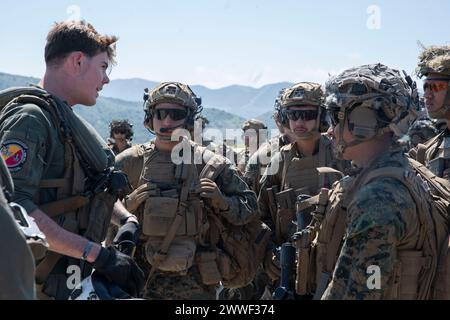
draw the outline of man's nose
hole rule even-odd
[[[424,92],[424,97],[428,99],[430,99],[434,97],[432,90],[428,89],[427,88]]]
[[[103,79],[103,84],[109,84],[110,83],[110,79],[109,79],[108,75],[105,74],[104,78]]]

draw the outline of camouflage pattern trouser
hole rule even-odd
[[[216,288],[213,286],[207,286],[202,283],[198,269],[194,264],[185,275],[175,273],[158,271],[154,274],[152,279],[149,283],[148,287],[144,288],[144,292],[142,298],[152,300],[216,300]],[[151,265],[146,260],[142,245],[138,245],[135,257],[137,263],[144,272],[147,280],[151,267]]]

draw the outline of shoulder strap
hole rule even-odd
[[[146,164],[152,161],[152,160],[155,156],[155,146],[154,141],[152,141],[148,143],[141,146],[136,146],[137,151],[138,155],[143,157],[143,164],[139,180],[139,185],[143,183],[144,170],[146,166]]]
[[[425,160],[427,147],[423,144],[418,143],[420,144],[417,145],[416,154],[416,160],[422,164],[425,164]]]
[[[440,197],[450,200],[450,182],[447,180],[439,177],[434,174],[427,168],[421,163],[410,158],[408,158],[410,165],[419,173],[421,177],[425,180],[433,187],[435,192],[437,192]]]
[[[280,190],[284,189],[288,167],[289,167],[291,162],[294,157],[294,154],[296,150],[296,147],[293,142],[292,144],[289,145],[290,147],[286,154],[285,158],[283,160],[283,165],[282,178]],[[281,157],[283,153],[281,149],[280,151],[280,155]]]
[[[203,168],[199,175],[199,179],[206,178],[207,178],[213,181],[215,181],[220,174],[221,174],[228,164],[225,160],[220,158],[221,157],[212,157],[206,164]]]
[[[11,101],[20,96],[23,95],[39,96],[41,97],[46,95],[47,93],[46,91],[36,86],[30,86],[26,87],[14,87],[10,88],[0,91],[0,110],[5,106],[9,104]]]

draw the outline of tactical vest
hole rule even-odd
[[[320,299],[328,285],[338,258],[345,232],[347,216],[346,212],[353,194],[361,187],[377,177],[391,177],[401,182],[409,191],[416,205],[417,217],[409,217],[420,222],[418,243],[408,244],[415,249],[404,249],[398,248],[394,271],[389,284],[389,290],[385,292],[384,299],[450,299],[450,265],[449,218],[448,213],[450,190],[450,184],[437,178],[423,166],[413,160],[409,159],[411,169],[395,167],[386,167],[362,173],[356,178],[346,178],[336,183],[333,188],[333,192],[325,191],[315,199],[317,208],[313,221],[307,229],[299,233],[296,242],[302,262],[297,265],[297,293],[301,295],[314,294],[314,299]],[[437,186],[439,190],[433,189],[436,183],[440,183],[442,187]],[[426,188],[427,183],[431,190]]]
[[[339,179],[339,176],[334,174],[319,174],[317,168],[322,167],[336,167],[336,161],[332,149],[331,140],[324,135],[322,135],[319,141],[319,152],[314,155],[300,158],[297,154],[297,150],[294,144],[284,147],[281,151],[284,155],[281,182],[281,191],[274,194],[277,207],[276,221],[276,235],[279,243],[286,241],[295,231],[295,226],[292,222],[295,218],[295,205],[297,197],[301,194],[312,195],[318,194],[321,188],[330,188],[333,182]],[[308,224],[310,219],[307,219]]]
[[[217,285],[221,280],[225,287],[239,287],[247,285],[253,279],[265,253],[265,249],[270,238],[270,230],[258,218],[244,226],[234,226],[225,221],[216,210],[199,198],[199,194],[195,191],[201,177],[215,181],[229,163],[224,158],[216,156],[205,148],[192,144],[193,159],[203,159],[205,165],[186,165],[184,170],[182,165],[173,165],[170,155],[155,151],[154,144],[150,143],[141,148],[137,148],[139,155],[143,157],[144,163],[139,184],[148,183],[155,185],[150,190],[151,195],[141,207],[138,216],[142,223],[145,242],[145,257],[152,267],[150,277],[157,270],[185,274],[194,263],[198,268],[202,282],[206,285]]]
[[[60,129],[61,134],[60,138],[64,145],[64,175],[61,179],[41,180],[40,189],[56,189],[56,198],[54,202],[41,205],[40,209],[54,219],[60,226],[69,231],[83,236],[88,239],[100,244],[105,238],[110,221],[113,207],[118,196],[103,191],[107,188],[107,179],[104,185],[98,184],[86,185],[87,181],[103,182],[107,177],[102,175],[113,163],[114,156],[104,142],[90,125],[72,112],[71,108],[52,96],[42,89],[35,87],[10,89],[0,92],[0,108],[15,104],[34,104],[49,113],[54,126]],[[57,299],[64,298],[69,292],[61,293],[61,286],[65,287],[66,270],[60,271],[65,275],[57,274],[50,274],[62,256],[54,252],[48,252],[46,258],[36,266],[36,281],[39,298],[56,297]],[[92,267],[84,264],[82,277],[89,275]],[[80,260],[66,257],[70,265],[80,264]],[[38,196],[32,200],[40,204]],[[98,187],[98,191],[93,190],[89,187]]]
[[[171,159],[171,153],[156,151],[152,142],[138,149],[143,159],[143,167],[138,185],[151,184],[150,197],[146,200],[138,214],[138,217],[142,223],[142,232],[146,239],[145,250],[145,255],[149,264],[154,265],[154,256],[158,251],[165,237],[168,233],[180,208],[180,198],[183,186],[182,173],[183,165],[175,165]],[[203,214],[203,204],[198,195],[193,192],[199,184],[197,167],[192,164],[191,168],[195,171],[190,175],[187,200],[185,206],[186,210],[171,242],[167,256],[158,267],[160,271],[185,273],[193,264],[197,245],[200,240],[200,234],[205,225],[205,218]]]

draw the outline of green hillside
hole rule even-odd
[[[109,136],[109,130],[108,126],[112,119],[129,119],[134,125],[135,136],[134,143],[142,143],[147,141],[151,138],[151,134],[143,126],[144,113],[142,107],[142,103],[128,101],[112,98],[100,97],[97,101],[96,105],[92,107],[78,106],[74,106],[74,111],[90,122],[105,139]],[[228,128],[231,129],[239,129],[245,119],[236,115],[220,110],[212,108],[204,108],[203,114],[211,121],[207,128],[217,128],[223,131]],[[39,79],[36,78],[0,73],[0,90],[15,86],[25,86],[34,83],[38,83]]]

